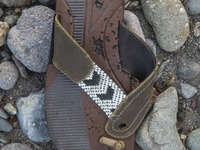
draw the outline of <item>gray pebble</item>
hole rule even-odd
[[[0,109],[0,117],[4,119],[8,119],[9,115],[1,108]]]
[[[138,17],[132,12],[127,10],[125,10],[124,13],[124,21],[130,29],[134,31],[144,42],[145,40],[142,28],[141,27]]]
[[[6,60],[10,60],[11,57],[10,56],[6,51],[2,51],[1,50],[0,55],[3,59],[6,58],[8,59]]]
[[[11,115],[13,115],[17,114],[17,109],[10,103],[8,103],[4,106],[4,110]]]
[[[10,132],[12,130],[12,126],[8,121],[1,118],[0,119],[0,131]]]
[[[181,94],[184,98],[188,99],[192,97],[196,94],[198,93],[196,92],[198,92],[196,88],[191,86],[191,85],[183,83],[180,83],[180,86]]]
[[[31,1],[32,0],[0,0],[0,4],[1,3],[6,6],[9,7],[13,6],[16,7],[21,7],[25,5]]]
[[[9,144],[5,146],[2,148],[0,149],[3,150],[32,150],[28,145],[20,143],[12,143],[10,144]]]
[[[156,57],[156,46],[152,40],[150,39],[146,39],[146,42],[153,51]]]
[[[15,25],[18,19],[18,16],[16,15],[9,15],[5,17],[4,20],[4,21],[8,23],[11,27]]]
[[[1,63],[0,66],[0,88],[5,89],[3,90],[8,90],[12,88],[16,82],[18,78],[18,71],[16,67],[12,62],[8,61],[5,61]]]
[[[43,6],[35,6],[28,9],[24,10],[22,14],[18,20],[17,25],[10,29],[8,35],[7,42],[8,46],[16,58],[26,67],[30,70],[36,72],[46,72],[49,59],[50,46],[51,40],[54,11],[47,7]]]
[[[5,144],[9,143],[9,139],[8,135],[2,132],[0,132],[0,142],[4,143]]]
[[[197,129],[193,131],[192,132],[188,137],[187,142],[188,145],[191,150],[199,150],[200,148],[200,128]]]
[[[200,13],[200,0],[189,0],[189,1],[185,6],[186,10],[189,15],[196,15]]]
[[[50,5],[54,4],[56,0],[39,0],[39,2],[45,5]]]
[[[17,67],[20,73],[23,78],[28,78],[28,74],[26,70],[26,69],[20,61],[16,59],[17,58],[13,55],[12,54],[12,59]]]
[[[45,91],[43,88],[41,91],[37,92],[33,92],[27,97],[21,97],[17,100],[16,104],[18,112],[17,115],[18,120],[20,127],[22,130],[28,137],[30,139],[34,142],[50,141],[50,137],[49,134],[45,117],[44,103],[44,99]]]
[[[200,115],[200,95],[198,95],[196,99],[197,111]]]
[[[186,12],[185,9],[182,4],[179,0],[141,0],[142,8],[145,16],[148,21],[152,26],[158,43],[163,50],[171,52],[176,50],[180,48],[185,42],[187,38],[189,35],[189,20]]]
[[[2,17],[4,13],[2,9],[0,7],[0,17]]]
[[[177,114],[177,119],[182,122],[183,122],[185,118],[185,114],[186,115],[184,111],[179,111]]]
[[[177,64],[177,69],[176,71],[178,76],[183,79],[192,79],[196,77],[197,77],[200,72],[200,65],[197,63],[193,61],[191,61],[185,58],[182,58]]]

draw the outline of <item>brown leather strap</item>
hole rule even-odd
[[[120,37],[124,37],[120,39],[120,51],[122,63],[124,69],[142,82],[138,87],[134,90],[124,99],[113,113],[106,124],[105,129],[108,134],[113,137],[123,139],[121,138],[126,138],[133,134],[140,124],[145,116],[149,108],[151,100],[152,91],[154,83],[154,77],[157,66],[157,61],[154,54],[144,41],[139,38],[136,34],[123,23],[121,21],[120,26]]]

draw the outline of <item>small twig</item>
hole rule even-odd
[[[29,142],[35,146],[38,150],[42,149],[41,148],[33,142],[29,140]]]
[[[124,7],[126,10],[131,3],[131,1],[128,1],[125,5]]]
[[[160,78],[163,73],[163,69],[164,70],[166,65],[171,61],[169,60],[165,61],[164,60],[163,64],[162,64],[157,72],[156,76],[154,80],[155,83],[159,78]]]

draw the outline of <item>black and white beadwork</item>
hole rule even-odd
[[[126,96],[122,90],[115,84],[105,72],[94,63],[94,69],[86,79],[78,84],[91,98],[95,101],[106,114],[109,118],[112,113],[114,109],[115,110],[120,103]]]

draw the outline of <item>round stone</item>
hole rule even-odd
[[[3,90],[8,90],[12,88],[16,82],[18,77],[18,71],[16,67],[12,62],[8,61],[5,61],[1,63],[0,66],[0,88],[5,89]]]

